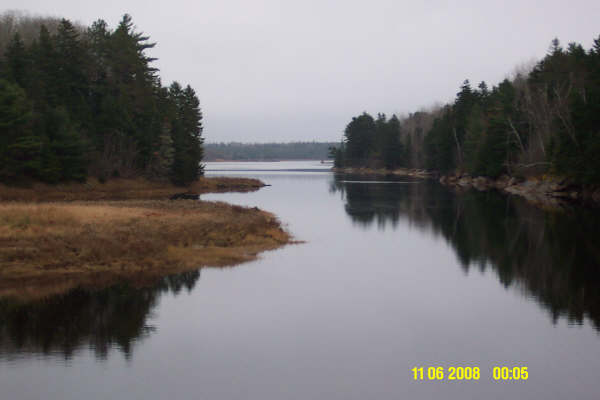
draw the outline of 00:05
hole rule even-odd
[[[528,380],[528,367],[515,367],[511,368],[507,367],[493,367],[493,380]]]

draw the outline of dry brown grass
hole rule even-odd
[[[260,181],[256,179],[240,178],[213,177],[209,178],[202,178],[186,187],[180,187],[164,182],[156,182],[140,178],[136,179],[112,179],[102,184],[96,178],[91,178],[85,183],[72,183],[53,185],[34,183],[26,187],[17,187],[0,184],[0,201],[26,201],[30,202],[49,201],[105,200],[148,199],[166,199],[173,195],[180,193],[199,194],[211,192],[242,191],[254,191],[265,185]]]
[[[258,252],[276,248],[290,241],[290,236],[283,230],[275,217],[264,211],[219,203],[188,200],[167,201],[132,200],[120,201],[58,203],[0,203],[0,295],[20,292],[38,284],[53,284],[52,288],[72,287],[81,283],[144,275],[164,275],[209,265],[231,265],[256,258]]]

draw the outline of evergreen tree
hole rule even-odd
[[[0,79],[0,181],[17,182],[26,178],[32,178],[36,176],[40,167],[41,141],[31,133],[31,107],[24,90],[14,83]]]
[[[28,83],[29,62],[27,52],[24,44],[18,32],[16,32],[5,53],[5,74],[6,78],[24,88],[26,88]]]
[[[448,172],[455,168],[454,156],[456,147],[453,132],[453,118],[451,109],[448,105],[444,111],[442,116],[435,119],[431,130],[426,134],[424,143],[426,159],[426,167],[429,169],[444,172]]]
[[[54,40],[56,52],[56,88],[60,103],[68,109],[72,119],[85,126],[89,119],[87,106],[88,102],[88,91],[89,85],[88,78],[88,56],[83,44],[79,38],[79,34],[69,20],[62,19],[58,27],[57,35]]]
[[[346,157],[345,156],[346,163],[350,166],[356,166],[365,165],[374,143],[376,127],[375,122],[372,116],[365,112],[358,117],[354,117],[350,123],[347,126],[344,132],[345,137]]]
[[[385,125],[384,127],[384,138],[381,151],[384,167],[391,170],[401,165],[404,161],[404,150],[401,142],[400,135],[401,133],[400,122],[396,115],[393,115]]]

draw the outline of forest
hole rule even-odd
[[[600,36],[588,51],[579,44],[570,42],[564,49],[558,39],[554,39],[545,57],[528,70],[522,71],[492,87],[483,82],[474,87],[468,80],[464,81],[453,103],[399,117],[395,115],[388,119],[383,113],[374,118],[366,112],[353,118],[345,128],[343,140],[332,152],[337,167],[396,168],[400,167],[431,170],[444,174],[456,172],[495,178],[503,174],[522,177],[552,174],[567,177],[577,184],[600,183],[600,74]]]
[[[298,160],[322,160],[328,158],[329,148],[336,145],[331,142],[302,142],[280,143],[247,143],[231,142],[229,143],[205,143],[204,148],[206,161],[225,160],[248,161]]]
[[[151,63],[156,60],[146,53],[157,44],[136,29],[130,15],[124,15],[116,28],[112,30],[102,18],[85,28],[66,19],[27,16],[14,13],[0,14],[0,182],[11,184],[26,184],[32,181],[52,183],[72,181],[82,182],[92,176],[103,182],[114,177],[143,177],[154,180],[167,180],[182,186],[198,179],[203,172],[201,161],[203,157],[202,114],[199,101],[194,89],[176,82],[163,86],[157,70]]]

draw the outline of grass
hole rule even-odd
[[[129,200],[125,201],[104,201],[41,203],[0,203],[0,296],[21,293],[62,291],[84,283],[103,282],[142,276],[159,276],[205,266],[227,266],[254,259],[260,251],[278,248],[292,239],[281,227],[278,221],[272,214],[253,208],[246,208],[218,202],[202,202],[191,200]]]
[[[102,183],[92,177],[85,183],[73,183],[53,185],[38,183],[33,183],[28,186],[11,186],[0,184],[0,201],[25,201],[29,202],[50,201],[104,200],[151,199],[165,199],[178,193],[199,194],[211,192],[239,191],[243,192],[256,190],[265,185],[257,179],[239,178],[225,178],[219,177],[203,178],[186,187],[179,187],[166,182],[156,182],[140,178],[132,179],[112,179]]]

